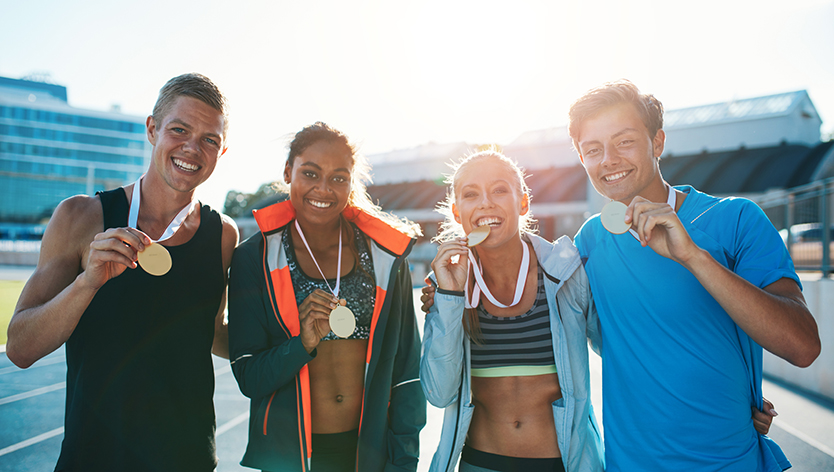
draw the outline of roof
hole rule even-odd
[[[806,91],[797,91],[753,98],[733,100],[726,102],[705,105],[681,109],[669,110],[664,113],[664,129],[676,128],[709,124],[714,124],[786,115],[803,101],[807,101],[809,112],[817,114]]]
[[[672,184],[688,184],[704,192],[717,195],[761,193],[774,188],[791,188],[809,183],[825,155],[831,148],[834,141],[829,141],[813,147],[795,144],[783,144],[776,146],[752,149],[741,148],[733,151],[706,153],[695,155],[665,158],[661,160],[661,170],[665,179]]]
[[[661,158],[661,170],[665,180],[674,185],[688,184],[704,192],[716,195],[738,195],[762,193],[774,188],[790,188],[806,184],[812,181],[814,173],[826,155],[834,150],[834,140],[812,147],[803,145],[789,144],[752,149],[742,148],[727,152],[707,152],[691,155]],[[581,165],[532,170],[526,181],[532,190],[534,203],[557,203],[580,202],[587,200],[587,178]],[[438,181],[421,180],[421,181],[369,186],[368,191],[374,201],[381,205],[384,210],[395,213],[401,210],[432,209],[446,196],[446,186]]]

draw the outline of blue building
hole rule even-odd
[[[40,239],[45,225],[55,208],[63,199],[76,194],[92,195],[97,191],[117,187],[134,181],[147,169],[150,159],[151,147],[145,136],[145,118],[116,113],[81,109],[68,105],[66,87],[37,81],[12,79],[0,77],[0,240],[25,240]]]

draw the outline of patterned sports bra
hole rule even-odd
[[[356,327],[353,333],[346,339],[369,339],[376,289],[372,262],[364,235],[356,226],[351,224],[354,235],[355,246],[359,255],[359,263],[361,269],[355,264],[351,272],[341,278],[339,297],[347,300],[347,307],[351,309],[356,319]],[[294,250],[291,233],[288,228],[283,235],[282,241],[287,256],[287,260],[296,300],[298,307],[317,288],[330,292],[327,283],[334,287],[336,279],[328,279],[326,284],[323,279],[313,278],[304,273],[299,266]],[[323,337],[322,341],[341,339],[332,331]]]

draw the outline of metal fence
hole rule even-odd
[[[798,271],[821,271],[824,277],[830,276],[832,269],[832,255],[834,251],[834,178],[833,178],[782,191],[770,193],[756,200],[780,232],[793,260],[795,267]]]

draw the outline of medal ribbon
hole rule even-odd
[[[496,300],[488,288],[482,276],[483,269],[474,258],[470,249],[467,249],[469,265],[472,269],[476,281],[470,301],[468,286],[468,278],[465,287],[465,308],[474,308],[479,305],[481,290],[493,305],[502,308],[512,307],[519,303],[523,294],[526,283],[527,274],[529,267],[529,251],[526,243],[522,240],[523,254],[513,301],[510,305],[505,305]]]
[[[676,193],[674,189],[671,185],[668,185],[669,189],[667,200],[667,204],[671,206],[671,207],[675,212],[676,204]],[[639,241],[639,235],[633,228],[629,228],[629,232]]]
[[[181,226],[186,218],[197,202],[193,200],[188,204],[174,217],[160,238],[156,240],[151,241],[155,243],[171,238]],[[141,184],[142,176],[134,184],[131,202],[129,210],[128,227],[137,228],[137,223],[141,197]]]
[[[295,226],[313,261],[320,273],[324,281],[331,293],[338,299],[338,294],[340,289],[342,244],[341,218],[340,217],[339,234],[339,247],[338,252],[337,273],[335,289],[331,288],[327,280],[315,258],[297,220],[295,220]]]

